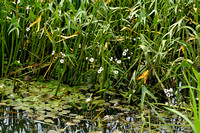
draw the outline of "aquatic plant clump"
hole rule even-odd
[[[198,89],[198,72],[200,68],[200,54],[199,23],[200,5],[198,1],[185,0],[176,2],[169,0],[154,1],[136,0],[119,1],[113,0],[93,0],[89,1],[73,0],[37,0],[39,1],[21,0],[14,1],[6,0],[0,2],[0,66],[0,77],[13,81],[13,93],[17,95],[21,90],[20,86],[25,84],[26,89],[29,85],[30,81],[47,82],[54,80],[59,81],[53,91],[55,97],[60,98],[58,95],[62,91],[61,84],[64,83],[70,86],[77,86],[81,85],[90,86],[87,91],[92,92],[103,100],[119,98],[123,101],[130,105],[139,104],[142,110],[144,103],[153,102],[162,103],[173,107],[181,105],[185,103],[194,105],[194,109],[198,112],[194,120],[198,121],[199,108],[195,104],[199,105],[191,99],[199,98]],[[184,88],[181,86],[189,86]],[[187,82],[188,80],[192,83]]]

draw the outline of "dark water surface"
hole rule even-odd
[[[0,106],[1,111],[0,112],[0,132],[3,133],[86,133],[90,132],[95,133],[95,132],[100,133],[129,133],[149,132],[159,132],[163,133],[168,132],[167,128],[165,126],[157,116],[154,116],[154,114],[151,110],[151,116],[149,120],[148,113],[142,118],[141,116],[141,112],[135,112],[133,114],[126,112],[122,113],[115,109],[107,109],[102,112],[94,121],[92,119],[99,114],[96,112],[79,112],[71,110],[71,114],[63,116],[59,116],[58,118],[52,119],[54,123],[51,123],[43,121],[36,120],[36,118],[25,112],[13,109],[12,107]],[[189,126],[177,126],[180,125],[186,125],[186,122],[180,117],[176,115],[173,115],[169,118],[165,118],[163,117],[165,121],[169,124],[174,124],[174,126],[170,126],[173,132],[179,133],[188,132],[192,132]],[[81,114],[85,118],[79,119],[80,121],[74,121],[76,114]],[[143,119],[146,123],[144,126]],[[149,125],[149,121],[150,121],[151,125]]]

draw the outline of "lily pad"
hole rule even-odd
[[[112,132],[115,133],[123,133],[117,129],[116,129]]]
[[[55,123],[50,119],[45,119],[44,121],[48,123]]]
[[[79,119],[83,119],[85,117],[81,115],[77,115],[76,118]]]
[[[80,123],[80,120],[78,119],[73,119],[73,122],[76,123]]]
[[[37,117],[36,119],[40,121],[40,120],[44,120],[45,118],[41,116]]]
[[[68,126],[72,126],[77,124],[71,122],[67,122],[66,125]]]
[[[0,105],[8,105],[6,103],[2,102],[1,101]]]
[[[27,116],[30,117],[34,117],[35,115],[31,113],[28,113]]]
[[[46,133],[60,133],[58,131],[54,130],[50,130]]]
[[[70,113],[70,110],[62,110],[64,111],[57,113],[60,115],[66,114]]]
[[[115,100],[110,100],[109,102],[114,104],[119,102],[121,100],[117,99],[113,99]]]

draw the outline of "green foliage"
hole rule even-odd
[[[183,74],[184,78],[186,81],[188,85],[189,86],[184,86],[178,87],[184,89],[189,88],[191,104],[191,109],[194,113],[194,125],[193,123],[187,116],[182,114],[182,113],[177,110],[165,107],[167,109],[177,114],[186,120],[192,128],[195,133],[200,132],[199,124],[200,120],[200,103],[199,105],[200,101],[200,87],[199,89],[200,85],[200,73],[196,72],[198,71],[192,67],[193,74],[195,75],[196,79],[193,77],[191,78],[194,78],[194,82],[195,80],[197,84],[197,88],[191,86],[191,84],[188,79],[188,77],[187,77],[185,72],[183,70]],[[187,67],[188,66],[190,65],[186,63]],[[196,92],[197,95],[195,97],[195,93]],[[190,74],[191,75],[189,71],[188,74]],[[194,93],[194,89],[195,91]]]
[[[185,96],[190,95],[191,108],[194,112],[194,124],[185,116],[178,111],[166,108],[181,116],[189,122],[194,131],[199,131],[200,115],[199,105],[200,93],[200,76],[199,72],[200,56],[199,19],[200,9],[198,1],[185,0],[181,0],[175,2],[171,0],[154,0],[150,1],[144,0],[54,0],[23,0],[19,1],[1,0],[0,6],[0,77],[14,78],[14,89],[17,85],[18,79],[27,75],[31,75],[35,80],[42,81],[55,79],[59,81],[56,85],[51,96],[56,96],[61,92],[60,85],[63,82],[72,86],[84,84],[91,85],[88,91],[92,91],[95,85],[98,85],[94,93],[105,99],[108,94],[116,93],[122,97],[129,104],[137,102],[141,102],[141,109],[143,109],[147,94],[153,99],[152,102],[163,102],[159,99],[161,95],[171,103],[170,94],[164,92],[169,88],[177,89],[179,93],[175,94],[181,103],[182,98],[181,94]],[[71,102],[72,107],[92,110],[104,100],[95,99],[87,103],[84,101],[77,103],[73,99]],[[179,81],[185,85],[178,87]],[[184,93],[179,91],[179,89],[184,89]],[[176,81],[174,84],[172,80]]]
[[[155,96],[144,86],[142,86],[142,90],[141,103],[141,108],[143,111],[144,104],[145,96],[147,93],[150,97],[151,95],[151,99],[152,97],[155,101],[156,103],[157,101],[157,100]]]
[[[31,75],[36,79],[40,78],[49,80],[54,79],[59,80],[55,95],[59,92],[59,85],[62,81],[72,86],[84,83],[95,85],[100,83],[99,94],[105,98],[107,93],[114,86],[120,93],[123,87],[123,93],[119,94],[130,102],[142,92],[142,103],[144,103],[144,97],[147,92],[155,101],[157,94],[172,86],[171,80],[174,76],[179,81],[184,74],[179,69],[191,63],[194,67],[199,67],[200,48],[199,44],[199,24],[198,20],[199,14],[199,7],[198,2],[185,0],[174,2],[169,0],[165,1],[159,1],[155,0],[151,1],[135,0],[124,1],[108,0],[90,0],[79,0],[75,1],[67,0],[53,0],[33,1],[31,0],[18,2],[6,1],[1,1],[0,20],[0,40],[1,45],[0,54],[0,77],[9,77],[16,76],[16,78]],[[149,74],[140,81],[138,78],[149,69]],[[21,65],[14,65],[16,61],[20,61]],[[144,91],[144,86],[148,86],[148,91]],[[171,98],[168,98],[169,103]]]

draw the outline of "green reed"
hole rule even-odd
[[[187,59],[192,60],[194,67],[199,67],[199,25],[198,21],[199,13],[199,2],[186,0],[174,2],[169,0],[163,1],[154,0],[152,1],[143,0],[117,1],[116,0],[106,1],[101,0],[81,1],[60,0],[44,1],[25,1],[23,0],[14,2],[5,0],[1,2],[6,6],[1,8],[0,14],[1,16],[0,22],[1,30],[0,34],[1,42],[1,61],[1,77],[11,77],[15,71],[17,77],[29,74],[38,79],[41,78],[49,80],[52,78],[71,85],[78,85],[83,83],[94,84],[100,84],[99,90],[104,97],[110,89],[114,86],[118,92],[126,98],[134,100],[136,95],[141,92],[141,88],[145,85],[151,93],[157,96],[158,92],[165,94],[163,91],[168,88],[178,86],[178,82],[173,85],[171,81],[173,77],[178,81],[180,81],[182,73],[179,71],[174,72],[181,62]],[[146,84],[143,79],[137,79],[149,69]],[[18,67],[11,64],[19,60],[23,65]]]

